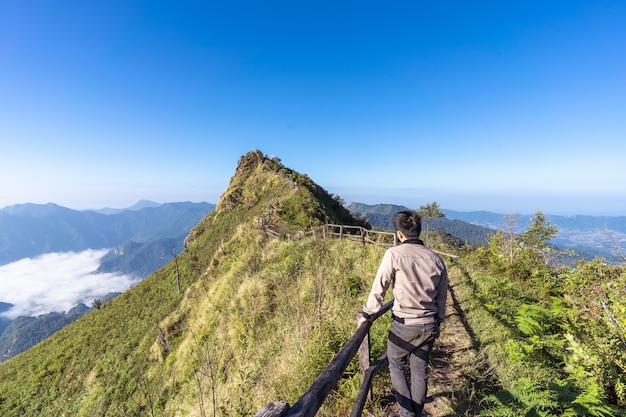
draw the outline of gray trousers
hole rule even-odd
[[[433,345],[438,333],[439,324],[435,322],[415,325],[406,325],[394,320],[391,324],[388,337],[387,352],[390,375],[401,417],[420,417],[427,394],[428,372],[428,365]],[[410,365],[410,384],[405,373],[407,357]]]

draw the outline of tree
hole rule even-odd
[[[445,217],[445,214],[441,210],[438,203],[434,201],[425,205],[420,206],[418,214],[422,219],[425,223],[426,227],[426,245],[428,245],[428,239],[429,225],[430,221],[440,218]]]
[[[557,234],[559,228],[555,225],[550,223],[549,219],[545,216],[541,210],[537,210],[531,219],[529,227],[521,234],[520,239],[523,244],[532,248],[542,254],[546,263],[550,260],[550,254],[552,251],[547,245],[549,241]]]
[[[557,226],[550,223],[548,218],[543,213],[541,210],[537,210],[531,219],[529,227],[522,233],[521,237],[522,243],[538,249],[544,248],[549,240],[551,240],[556,234],[558,230]]]
[[[515,256],[515,250],[517,243],[518,239],[514,231],[514,230],[518,223],[519,219],[519,215],[516,213],[511,213],[513,214],[503,216],[507,227],[506,234],[506,240],[507,250],[509,257],[509,264],[512,264]]]

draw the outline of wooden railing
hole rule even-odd
[[[359,241],[363,244],[372,244],[382,246],[394,246],[398,244],[397,236],[394,232],[380,231],[368,229],[361,226],[342,225],[334,224],[326,224],[313,230],[309,233],[322,238],[337,237],[340,239],[350,239]]]
[[[331,224],[327,224],[321,226],[309,233],[315,236],[320,236],[324,238],[336,236],[340,239],[346,238],[359,241],[364,244],[372,244],[380,246],[396,246],[399,242],[396,233],[392,232],[372,230],[359,226],[355,226]],[[434,252],[452,258],[458,258],[457,255],[447,253],[431,249]]]
[[[337,237],[340,239],[349,239],[361,242],[363,244],[371,244],[386,247],[396,246],[399,242],[396,233],[392,232],[367,229],[361,226],[330,224],[326,224],[308,232],[301,231],[295,234],[288,234],[283,237],[289,240],[295,240],[310,235],[326,239],[327,238]],[[261,225],[266,233],[276,238],[281,238],[281,234],[277,231],[266,225]],[[457,255],[447,253],[431,249],[436,253],[452,258],[458,258]]]
[[[350,417],[360,417],[371,388],[372,380],[387,364],[386,353],[375,361],[370,363],[369,331],[373,321],[390,310],[393,304],[393,300],[384,305],[376,314],[372,315],[372,322],[365,322],[358,327],[352,336],[324,370],[320,374],[295,404],[291,407],[287,401],[280,401],[269,403],[255,414],[255,417],[313,417],[317,412],[339,380],[354,357],[358,352],[361,375],[361,385]]]

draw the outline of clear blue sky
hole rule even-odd
[[[555,214],[626,214],[626,3],[622,1],[363,1],[108,1],[5,0],[0,11],[0,207],[27,202],[52,202],[76,209],[129,206],[139,200],[218,202],[241,156],[254,148],[279,157],[286,166],[305,174],[332,193],[350,202],[403,204],[414,208],[435,200],[444,209],[531,213],[538,209]]]

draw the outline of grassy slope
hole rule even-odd
[[[214,210],[193,230],[187,242],[188,247],[178,258],[182,294],[178,294],[176,265],[172,262],[125,293],[67,327],[40,344],[0,366],[0,416],[51,416],[200,415],[211,412],[215,404],[226,415],[248,415],[267,402],[280,399],[295,400],[353,330],[354,314],[363,302],[356,300],[378,263],[381,248],[361,248],[347,242],[325,242],[314,239],[297,242],[281,242],[268,238],[258,225],[259,218],[287,235],[301,226],[312,227],[329,219],[344,222],[351,219],[335,200],[308,179],[257,153],[250,153],[242,158],[229,187]]]

